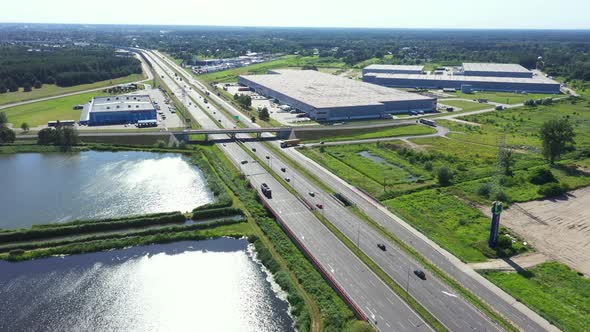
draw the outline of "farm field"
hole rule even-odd
[[[145,77],[141,74],[132,74],[132,75],[110,80],[101,81],[90,84],[86,84],[69,87],[59,87],[56,85],[46,84],[45,83],[41,89],[34,89],[30,92],[23,92],[21,87],[18,92],[9,92],[4,94],[0,94],[0,105],[8,104],[25,101],[48,97],[92,89],[115,85],[128,83],[142,80]]]

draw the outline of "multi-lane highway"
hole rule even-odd
[[[259,143],[245,143],[250,149],[254,148],[263,160],[262,155],[271,157],[273,162],[268,162],[275,172],[289,178],[294,189],[313,205],[322,203],[324,216],[354,243],[358,242],[361,249],[391,277],[399,284],[408,289],[412,296],[450,330],[499,330],[498,326],[440,280],[430,275],[426,281],[421,281],[411,273],[418,265],[414,259],[388,241],[380,234],[303,176],[282,163],[272,150]],[[523,330],[539,331],[552,328],[546,322],[526,308],[515,306],[509,296],[495,288],[487,281],[463,266],[458,260],[415,231],[376,202],[293,149],[287,149],[283,151],[294,161],[312,173],[318,175],[325,184],[336,191],[343,193],[370,217],[394,234],[414,247],[427,258],[493,307]],[[159,61],[179,72],[184,79],[203,91],[207,88],[191,77],[188,73],[171,61],[157,54]],[[240,113],[222,99],[211,93],[211,98],[224,107],[226,111],[236,115]],[[383,251],[376,246],[377,243],[387,243],[387,250]],[[246,118],[244,122],[250,127],[258,127]],[[314,199],[307,194],[311,191],[317,193]]]
[[[272,199],[266,199],[265,203],[274,211],[278,219],[297,241],[301,244],[327,275],[345,295],[361,314],[380,330],[387,331],[431,331],[430,327],[415,313],[380,279],[333,234],[321,223],[304,203],[286,189],[237,143],[224,143],[219,146],[250,180],[255,188],[259,189],[262,183],[268,184],[273,192]],[[185,105],[203,128],[216,128],[219,124],[215,120],[222,120],[221,124],[231,125],[231,121],[225,117],[211,105],[205,104],[200,96],[190,89],[185,90],[184,83],[174,79],[167,64],[150,52],[145,52],[152,62],[156,71],[175,94],[181,96],[184,91],[198,106],[191,102]],[[263,148],[261,143],[254,143],[256,147]],[[208,116],[204,110],[211,112]],[[241,161],[248,161],[244,165]]]
[[[450,330],[471,330],[490,331],[499,330],[498,326],[455,292],[436,277],[428,276],[426,280],[421,280],[414,275],[413,271],[421,268],[415,260],[386,239],[379,233],[329,195],[296,171],[291,169],[278,158],[272,150],[257,142],[249,142],[244,144],[250,149],[256,151],[262,161],[268,161],[268,165],[277,173],[289,179],[291,185],[308,205],[313,207],[319,204],[323,207],[318,210],[350,240],[358,243],[361,249],[391,277],[400,285],[404,285],[412,296]],[[377,247],[377,243],[387,243],[385,251]],[[192,82],[191,76],[185,76],[185,81]],[[233,113],[238,112],[233,108],[228,110]],[[178,68],[174,68],[177,72],[184,73]],[[314,192],[314,197],[310,197],[310,192]],[[196,88],[205,88],[196,84]]]

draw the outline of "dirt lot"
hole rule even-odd
[[[511,208],[504,211],[501,223],[520,235],[540,252],[552,258],[562,262],[590,277],[590,186],[568,193],[567,197],[514,204]]]

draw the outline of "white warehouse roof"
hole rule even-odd
[[[463,70],[466,72],[496,72],[519,73],[530,73],[530,71],[520,65],[516,64],[511,64],[489,63],[463,63]]]
[[[424,67],[425,66],[417,65],[393,65],[377,64],[373,64],[363,68],[366,70],[381,70],[402,71],[423,71]]]
[[[311,70],[273,70],[274,74],[256,75],[244,75],[240,77],[298,100],[317,109],[324,108],[345,107],[375,105],[382,105],[382,103],[412,100],[432,100],[432,98],[416,94],[355,80]]]

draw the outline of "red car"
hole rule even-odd
[[[323,205],[319,203],[317,203],[316,206],[318,209],[323,209]]]

